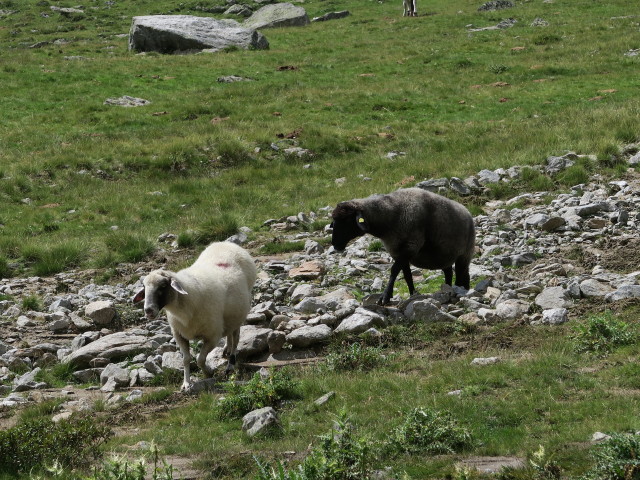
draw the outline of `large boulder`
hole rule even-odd
[[[151,51],[166,53],[196,50],[218,51],[228,47],[267,49],[270,45],[265,37],[254,29],[243,26],[233,20],[220,20],[212,18],[183,15],[154,15],[150,16],[139,16],[133,17],[129,38],[129,49],[142,52]]]
[[[242,23],[246,28],[259,29],[293,26],[304,26],[310,23],[309,19],[304,8],[290,3],[277,3],[264,6],[255,12],[251,16]]]
[[[92,366],[91,363],[93,359],[118,360],[134,356],[137,354],[150,351],[151,347],[148,337],[134,334],[127,332],[117,332],[100,338],[82,347],[61,359],[63,363],[72,363],[80,368],[86,368]]]

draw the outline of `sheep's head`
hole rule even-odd
[[[367,221],[363,216],[362,211],[358,204],[352,201],[338,203],[332,214],[333,220],[331,226],[333,230],[332,237],[332,244],[337,251],[341,251],[345,249],[349,241],[368,232],[369,228]]]
[[[187,295],[187,293],[175,278],[174,273],[164,270],[155,270],[147,275],[143,282],[144,288],[137,293],[133,299],[134,304],[144,300],[144,311],[147,319],[152,320],[156,318],[161,310],[170,302],[175,292]]]

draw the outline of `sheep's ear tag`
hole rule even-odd
[[[361,214],[357,214],[356,218],[357,224],[360,229],[365,232],[368,232],[369,230],[368,224]]]
[[[171,287],[177,292],[181,294],[186,295],[188,294],[180,284],[181,283],[177,282],[173,277],[171,280]]]

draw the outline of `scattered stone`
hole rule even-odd
[[[126,107],[137,107],[149,105],[151,102],[147,100],[139,98],[128,96],[127,95],[117,98],[109,98],[104,101],[104,105],[110,105]]]
[[[274,428],[279,428],[281,424],[276,411],[271,407],[266,407],[261,409],[255,410],[245,415],[242,420],[242,429],[250,438]]]
[[[330,12],[318,17],[314,17],[311,21],[312,22],[316,22],[332,20],[343,18],[344,18],[350,15],[350,12],[346,10],[335,12]]]

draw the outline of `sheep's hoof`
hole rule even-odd
[[[185,381],[182,385],[180,391],[186,393],[190,393],[192,388],[192,386],[190,383],[186,382]]]

